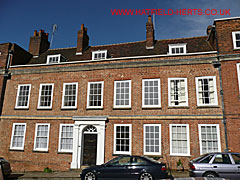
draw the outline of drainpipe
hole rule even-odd
[[[228,137],[226,117],[225,111],[224,100],[224,96],[222,84],[222,72],[220,59],[219,52],[218,41],[217,37],[217,33],[215,29],[215,27],[213,27],[214,29],[216,39],[217,55],[217,61],[212,62],[214,67],[218,69],[219,74],[220,88],[220,92],[222,108],[222,112],[223,118],[222,122],[224,126],[225,142],[226,149],[223,151],[228,152],[229,150],[228,141]]]
[[[9,67],[11,59],[13,54],[13,50],[11,50],[12,44],[10,44],[8,50],[8,52],[6,64],[4,70],[3,81],[1,94],[0,105],[0,116],[2,115],[2,111],[4,99],[5,93],[7,83],[7,79],[8,80],[10,76],[9,71]]]

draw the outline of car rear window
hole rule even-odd
[[[240,154],[232,154],[232,158],[234,159],[235,163],[236,164],[240,164]]]
[[[204,155],[198,157],[192,160],[194,162],[199,162],[208,156],[208,154],[204,154]]]

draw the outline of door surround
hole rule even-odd
[[[75,116],[71,118],[76,122],[74,122],[73,139],[73,152],[72,156],[71,169],[80,169],[81,167],[83,158],[82,154],[83,150],[82,145],[83,132],[86,126],[93,125],[97,130],[97,148],[96,161],[96,165],[100,165],[104,163],[105,145],[105,125],[108,118],[107,116]]]

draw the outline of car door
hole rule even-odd
[[[234,160],[235,172],[235,179],[240,179],[240,154],[231,154],[232,158],[233,162]]]
[[[229,156],[229,154],[225,153],[227,154],[216,154],[213,161],[212,162],[211,166],[213,171],[215,171],[220,177],[227,178],[234,178],[235,176],[235,166],[232,162]]]
[[[145,170],[147,169],[148,163],[147,161],[139,157],[132,157],[131,162],[131,166],[128,166],[130,172],[128,173],[130,173],[129,178],[136,179],[138,179],[140,174]]]
[[[98,170],[97,175],[99,180],[102,179],[112,179],[117,180],[124,179],[128,179],[130,174],[128,166],[130,166],[130,162],[131,158],[130,156],[124,156],[122,157],[116,158],[116,159],[106,164],[105,166]]]

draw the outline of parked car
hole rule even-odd
[[[12,171],[11,168],[9,161],[6,160],[2,157],[0,157],[0,165],[4,176],[7,177],[11,174]]]
[[[211,153],[205,154],[189,162],[189,175],[192,177],[219,177],[235,179],[240,179],[240,153],[225,152],[221,153],[217,153]]]
[[[123,155],[125,156],[120,156],[115,158],[104,164],[91,167],[89,167],[83,170],[81,174],[81,179],[84,180],[94,180],[107,179],[111,180],[120,179],[129,179],[150,180],[156,180],[162,178],[166,178],[168,174],[165,163],[161,163],[147,157],[143,156],[137,156]]]

